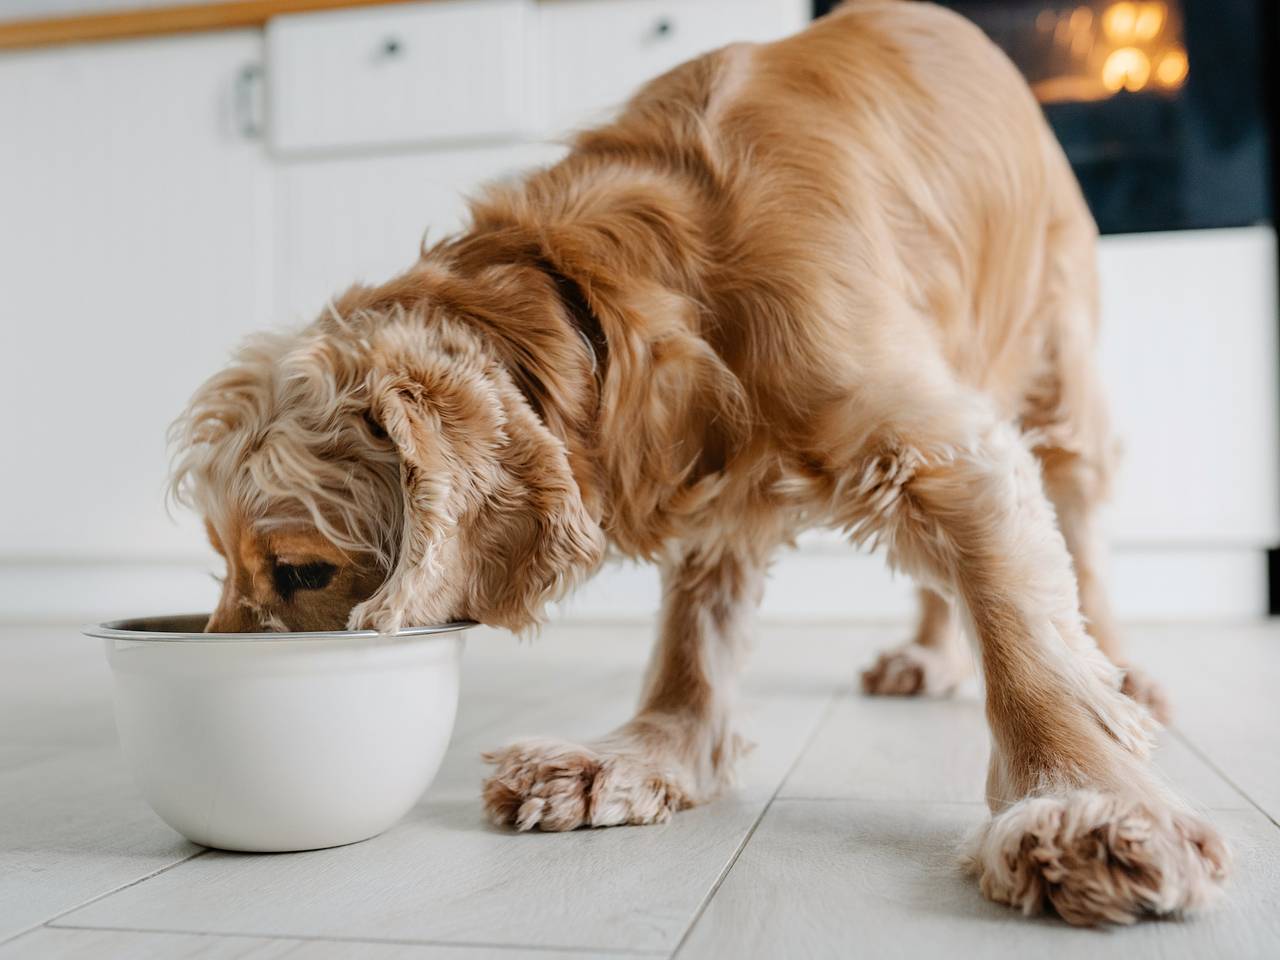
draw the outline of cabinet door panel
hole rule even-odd
[[[535,145],[477,148],[287,164],[281,169],[277,202],[279,283],[276,315],[294,322],[312,319],[329,298],[355,282],[378,283],[405,269],[416,260],[425,234],[429,243],[460,227],[465,217],[465,197],[485,182],[508,177],[558,158],[564,151],[555,145]]]
[[[531,80],[534,49],[530,41],[537,6],[531,0],[439,0],[433,3],[300,14],[273,19],[268,26],[268,77],[271,94],[271,143],[282,154],[418,143],[516,137],[536,126]]]
[[[736,41],[760,42],[776,39],[803,28],[808,16],[808,5],[790,0],[550,0],[541,4],[542,66],[547,78],[550,128],[557,133],[598,120],[625,102],[641,84],[696,56]]]
[[[0,57],[0,308],[5,343],[0,352],[0,427],[8,451],[1,486],[0,555],[17,558],[197,556],[205,553],[193,518],[170,521],[162,504],[167,465],[165,430],[198,382],[224,362],[229,349],[244,331],[263,325],[269,272],[270,173],[260,146],[239,137],[231,114],[235,79],[242,67],[260,57],[260,36],[252,31],[55,49]]]
[[[1280,533],[1277,430],[1276,243],[1273,228],[1262,226],[1238,229],[1104,237],[1100,253],[1103,318],[1101,338],[1103,369],[1114,413],[1115,427],[1124,451],[1109,523],[1115,540],[1128,544],[1198,545],[1208,547],[1273,545]]]

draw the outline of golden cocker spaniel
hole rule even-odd
[[[922,586],[923,616],[916,640],[884,655],[862,678],[872,694],[949,690],[961,676],[960,626],[974,639],[993,740],[987,793],[993,817],[973,842],[969,863],[986,896],[1029,912],[1050,906],[1071,923],[1119,922],[1196,907],[1210,900],[1228,869],[1223,840],[1160,782],[1147,756],[1159,690],[1120,664],[1100,569],[1094,510],[1106,491],[1113,448],[1092,355],[1098,317],[1094,226],[1066,160],[1017,70],[967,21],[928,4],[863,0],[776,44],[726,46],[647,84],[612,123],[577,135],[565,160],[474,201],[468,229],[428,249],[408,272],[380,286],[352,288],[303,331],[252,339],[231,367],[204,384],[175,428],[177,495],[200,510],[228,572],[209,630],[379,628],[470,618],[521,632],[538,623],[545,605],[594,572],[608,549],[660,564],[665,589],[658,641],[635,719],[595,742],[528,741],[496,751],[483,802],[495,820],[529,830],[652,823],[713,797],[729,782],[741,746],[731,706],[747,628],[771,554],[806,527],[837,527],[856,543],[876,543]]]

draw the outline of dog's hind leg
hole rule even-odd
[[[954,432],[950,443],[937,434],[919,449],[905,446],[906,429],[887,433],[872,455],[855,459],[841,490],[841,523],[858,535],[887,543],[894,564],[953,593],[976,641],[984,680],[992,746],[987,793],[993,816],[974,841],[969,863],[987,897],[1031,913],[1050,906],[1071,923],[1128,922],[1144,915],[1162,915],[1202,906],[1218,891],[1227,869],[1227,851],[1217,832],[1169,791],[1147,759],[1152,722],[1145,708],[1120,692],[1120,672],[1103,656],[1084,628],[1070,557],[1031,451],[1014,427],[974,418],[946,421],[946,408],[928,422]]]
[[[547,738],[519,742],[485,756],[496,768],[483,787],[486,808],[492,820],[522,829],[567,830],[579,827],[662,822],[677,810],[710,800],[731,781],[735,761],[744,746],[734,726],[734,701],[738,674],[749,643],[749,625],[761,592],[765,557],[721,547],[687,549],[663,566],[664,602],[658,643],[652,655],[636,717],[610,735],[582,745]]]
[[[874,664],[862,673],[861,680],[864,692],[877,695],[944,695],[951,692],[972,671],[972,658],[961,633],[959,620],[949,599],[931,588],[919,588],[920,616],[915,635],[910,642],[881,652]]]
[[[1132,667],[1124,656],[1118,630],[1112,616],[1104,574],[1107,547],[1097,526],[1097,512],[1106,487],[1105,464],[1075,452],[1051,448],[1038,448],[1047,492],[1055,508],[1058,524],[1072,558],[1079,587],[1082,611],[1088,631],[1104,654],[1124,672],[1122,690],[1146,706],[1161,723],[1169,722],[1171,712],[1170,703],[1161,686],[1143,672]]]

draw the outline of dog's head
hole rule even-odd
[[[337,311],[295,335],[262,335],[243,346],[232,365],[203,384],[172,431],[177,454],[172,487],[176,499],[202,512],[213,545],[227,562],[222,597],[207,629],[233,631],[374,628],[388,633],[400,627],[466,618],[523,631],[540,620],[544,606],[600,561],[604,536],[584,506],[563,443],[550,432],[474,329],[436,308]]]

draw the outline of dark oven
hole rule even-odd
[[[977,23],[1023,71],[1070,159],[1103,233],[1119,233],[1241,226],[1270,221],[1273,184],[1269,159],[1274,123],[1274,54],[1277,48],[1276,0],[1104,0],[1100,2],[1053,2],[1049,0],[964,0],[943,3]],[[835,4],[818,0],[815,12],[821,14]]]

